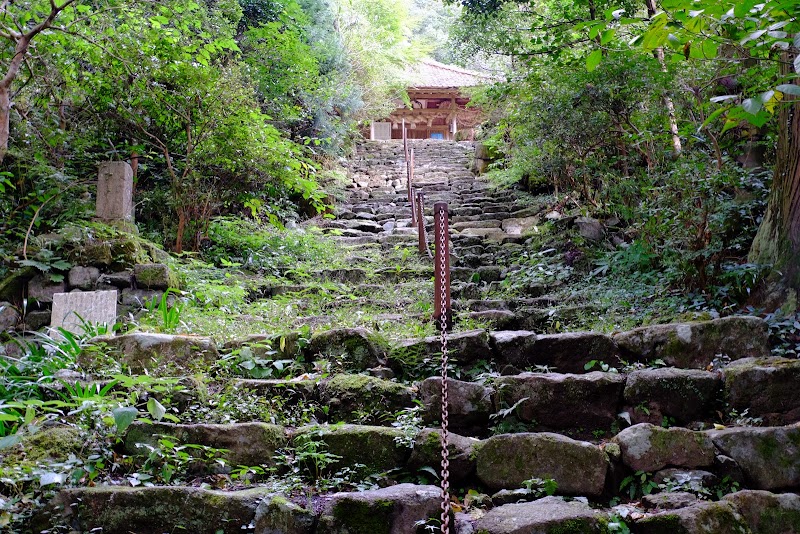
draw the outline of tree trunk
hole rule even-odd
[[[682,152],[682,143],[680,139],[674,104],[668,92],[665,91],[662,98],[667,109],[670,129],[673,145],[673,155],[676,159]],[[664,49],[660,47],[653,51],[654,56],[658,61],[661,67],[662,72],[667,73]],[[653,17],[656,13],[656,7],[655,0],[645,0],[648,16]]]
[[[757,303],[772,309],[785,304],[796,309],[798,292],[800,288],[800,98],[784,93],[784,104],[779,111],[778,120],[779,132],[773,181],[766,212],[750,250],[749,260],[754,263],[772,265],[772,270],[765,285],[755,297]],[[783,54],[781,65],[782,78],[791,73],[794,59],[798,54],[798,49],[793,48]]]
[[[0,163],[2,163],[8,151],[8,146],[10,135],[10,118],[11,108],[10,87],[0,85]]]

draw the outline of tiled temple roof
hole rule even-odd
[[[410,67],[406,73],[409,87],[418,88],[453,88],[477,86],[491,83],[495,80],[490,76],[458,67],[440,63],[431,59],[425,59]]]

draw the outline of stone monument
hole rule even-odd
[[[79,334],[83,332],[83,323],[100,324],[106,323],[110,329],[115,323],[117,318],[117,290],[97,291],[62,293],[56,293],[53,297],[53,302],[50,329],[62,328],[73,333]]]
[[[120,223],[124,226],[133,227],[134,218],[132,197],[133,191],[133,170],[127,162],[117,161],[110,161],[99,164],[96,209],[96,217],[99,221],[112,224]]]

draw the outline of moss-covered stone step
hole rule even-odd
[[[681,368],[706,369],[720,356],[735,360],[751,357],[764,358],[769,356],[769,343],[766,324],[757,317],[730,317],[711,321],[653,326],[616,334],[612,336],[595,332],[575,332],[541,335],[529,330],[470,331],[449,335],[450,355],[462,365],[469,365],[479,361],[492,361],[499,367],[510,365],[521,371],[533,367],[542,366],[561,373],[581,373],[606,367],[620,368],[629,363],[656,364]],[[429,358],[440,353],[440,341],[438,335],[420,340],[407,340],[399,342],[388,357],[401,366],[408,358]],[[515,315],[524,314],[524,308],[517,308]]]
[[[280,397],[284,400],[296,403],[301,400],[315,402],[320,406],[315,415],[320,422],[344,422],[368,421],[374,424],[389,424],[395,420],[395,414],[401,410],[413,408],[416,395],[410,386],[396,382],[362,374],[337,374],[323,379],[303,380],[264,380],[248,379],[235,381],[232,385],[237,389],[250,391],[269,398]]]
[[[32,532],[40,532],[58,526],[64,526],[78,532],[102,532],[106,534],[160,534],[167,532],[183,531],[199,534],[239,534],[243,532],[253,532],[252,526],[258,506],[270,492],[262,488],[231,492],[217,491],[193,487],[138,487],[99,486],[61,491],[51,502],[48,510],[33,520]]]
[[[221,450],[218,457],[226,462],[226,467],[216,463],[203,467],[212,467],[224,472],[229,468],[241,465],[248,466],[275,466],[274,455],[276,450],[288,446],[288,435],[283,427],[260,422],[231,424],[193,424],[147,423],[135,422],[128,429],[123,442],[123,449],[126,454],[133,455],[147,456],[152,448],[161,448],[159,440],[166,438],[179,447],[189,444],[201,445]]]

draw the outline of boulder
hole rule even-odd
[[[311,440],[323,444],[323,451],[342,457],[331,466],[334,471],[344,467],[353,467],[361,463],[367,471],[366,474],[386,471],[405,466],[411,452],[409,448],[400,443],[404,436],[400,429],[387,427],[345,424],[319,425],[300,427],[293,436],[294,447],[306,440]]]
[[[737,509],[749,526],[753,533],[775,534],[792,533],[800,532],[800,495],[794,494],[775,494],[764,491],[746,490],[724,496],[722,500],[732,503]]]
[[[591,373],[580,375],[549,373],[523,373],[518,375],[501,377],[494,380],[497,390],[498,406],[513,406],[519,404],[514,412],[519,420],[553,430],[581,429],[585,434],[595,430],[608,430],[617,418],[622,401],[622,391],[625,384],[625,377],[616,373],[603,373],[596,371]]]
[[[135,283],[138,288],[143,289],[149,289],[166,290],[170,288],[177,289],[181,286],[178,278],[174,275],[166,264],[155,263],[149,264],[136,264],[133,269]]]
[[[710,321],[649,326],[617,334],[613,337],[620,349],[623,359],[630,361],[651,361],[660,359],[670,366],[682,368],[696,368],[705,369],[717,355],[722,354],[734,360],[749,357],[768,357],[770,352],[767,325],[762,319],[755,317],[729,317]]]
[[[17,309],[9,302],[0,302],[0,332],[9,331],[14,329],[21,319],[21,315]]]
[[[70,269],[67,279],[69,287],[84,290],[94,290],[100,276],[99,268],[91,266],[87,267],[81,266],[75,266]]]
[[[148,448],[142,448],[139,444],[157,446],[159,440],[163,435],[172,438],[178,445],[189,444],[197,444],[225,450],[221,457],[225,459],[229,465],[265,465],[274,466],[273,456],[276,450],[287,445],[287,435],[282,427],[265,423],[204,424],[141,423],[136,421],[129,427],[124,440],[124,450],[126,454],[147,456]]]
[[[471,477],[474,473],[476,466],[473,451],[476,444],[480,443],[478,439],[457,435],[459,434],[448,433],[448,446],[450,482],[457,485]],[[437,468],[441,462],[441,430],[435,429],[424,429],[417,435],[407,467],[411,471],[419,470],[424,467],[432,467]]]
[[[588,217],[577,217],[575,220],[575,224],[578,228],[579,234],[583,237],[591,241],[598,241],[602,240],[605,234],[604,226],[599,220]]]
[[[712,417],[721,404],[722,380],[719,373],[696,370],[668,368],[658,368],[634,371],[628,375],[624,391],[624,400],[635,423],[642,422],[660,423],[663,417],[672,418],[676,424],[683,425],[689,422],[707,420]]]
[[[66,524],[81,532],[102,532],[106,534],[160,534],[174,531],[178,524],[187,532],[199,534],[239,534],[253,522],[258,505],[268,493],[264,488],[258,488],[240,491],[214,491],[196,487],[169,486],[165,487],[139,487],[98,486],[94,487],[62,490],[49,505],[49,517],[43,514],[35,521],[41,529]]]
[[[370,422],[377,423],[386,417],[406,408],[414,407],[412,391],[409,387],[398,383],[365,375],[338,374],[329,379],[319,383],[319,397],[323,405],[329,407],[329,415],[334,421],[338,417],[345,419],[352,416],[355,411],[369,415]]]
[[[640,534],[688,534],[733,533],[750,534],[745,521],[732,504],[724,501],[718,502],[711,502],[701,501],[689,507],[646,515],[635,522],[631,531]]]
[[[707,432],[716,447],[726,455],[734,459],[743,471],[748,486],[753,489],[768,490],[800,490],[800,424],[786,427],[745,428],[732,428]]]
[[[714,462],[715,454],[714,444],[711,439],[706,433],[693,431],[682,428],[663,428],[645,423],[641,423],[625,429],[614,437],[612,441],[619,445],[621,450],[623,463],[632,470],[637,471],[653,472],[668,467],[685,467],[690,468],[711,466]]]
[[[495,411],[493,401],[494,390],[481,384],[470,382],[464,382],[448,378],[448,407],[451,428],[455,431],[466,431],[466,433],[480,433],[485,430],[491,416]],[[424,380],[419,387],[419,396],[423,405],[422,418],[427,423],[432,423],[441,420],[441,393],[442,379],[438,377],[432,377]]]
[[[546,433],[521,433],[494,436],[483,441],[475,447],[477,476],[486,486],[493,490],[521,488],[524,481],[534,478],[547,479],[554,479],[558,485],[558,494],[598,496],[603,492],[608,464],[605,455],[597,446],[590,443],[577,441],[558,434]]]
[[[411,484],[401,484],[370,491],[350,493],[337,493],[330,496],[325,504],[320,518],[317,532],[323,532],[331,534],[407,534],[417,532],[418,524],[432,518],[438,518],[440,513],[440,489],[435,486],[419,486]]]
[[[307,507],[303,507],[288,500],[284,496],[276,495],[264,499],[255,511],[255,532],[261,534],[315,534],[316,514]]]
[[[528,216],[530,217],[510,218],[504,219],[502,222],[501,228],[507,233],[511,235],[521,235],[526,234],[540,222],[540,218],[537,216]]]
[[[726,396],[730,407],[741,413],[746,410],[749,416],[761,417],[767,425],[783,425],[800,421],[800,397],[797,393],[797,388],[800,383],[800,360],[780,358],[748,358],[737,361],[723,369]]]
[[[330,330],[314,334],[306,351],[311,358],[322,357],[335,360],[341,365],[348,369],[359,371],[377,366],[384,357],[386,350],[375,339],[371,332],[363,328],[343,328]]]
[[[559,497],[550,496],[527,503],[508,504],[492,509],[474,523],[475,532],[494,534],[529,534],[570,533],[601,534],[605,532],[605,514],[592,508],[586,503],[578,501],[566,501]]]
[[[211,338],[207,337],[148,333],[134,333],[120,336],[102,336],[92,339],[90,345],[85,347],[79,356],[79,362],[84,368],[91,369],[99,362],[101,366],[105,358],[113,358],[125,365],[133,373],[171,373],[185,371],[203,370],[218,360],[219,354]]]

